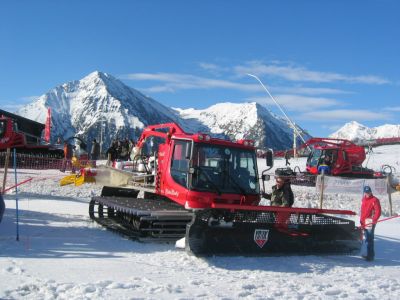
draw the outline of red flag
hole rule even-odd
[[[50,139],[51,123],[51,108],[48,108],[47,117],[45,125],[45,129],[44,140],[48,143],[50,143]]]

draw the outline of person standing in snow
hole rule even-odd
[[[369,186],[365,186],[363,190],[364,191],[364,195],[362,199],[361,211],[360,218],[360,223],[362,228],[364,232],[365,240],[367,248],[367,254],[361,256],[368,261],[374,260],[375,253],[374,250],[374,231],[378,220],[381,214],[381,208],[379,199],[373,196],[371,188]]]
[[[118,154],[117,149],[117,142],[115,139],[111,144],[109,148],[108,148],[106,152],[107,156],[107,166],[111,166],[115,159],[117,159]]]
[[[284,156],[284,157],[286,161],[285,162],[285,166],[289,166],[288,165],[290,166],[290,161],[289,163],[290,155],[289,151],[285,151]]]
[[[272,193],[269,194],[264,192],[263,197],[271,200],[271,206],[291,207],[293,205],[294,201],[294,195],[290,185],[290,182],[281,177],[277,177],[276,179],[276,183],[272,188]]]
[[[100,146],[98,142],[97,143],[96,139],[93,139],[91,151],[90,156],[91,156],[90,159],[94,161],[98,160],[100,153]]]
[[[65,140],[63,149],[64,151],[64,157],[61,170],[63,172],[65,172],[68,165],[71,161],[73,154],[73,150],[72,145],[66,141]]]
[[[134,140],[132,139],[130,139],[129,142],[129,151],[128,156],[129,154],[128,160],[133,160],[132,156],[135,145],[136,144]]]
[[[331,160],[330,156],[325,156],[322,163],[318,166],[318,174],[320,174],[324,173],[326,175],[330,175],[331,173]]]

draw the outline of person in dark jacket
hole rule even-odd
[[[107,156],[107,166],[112,165],[112,162],[117,159],[118,155],[117,148],[117,141],[113,141],[109,148],[108,148],[106,152]]]
[[[285,180],[285,179],[281,177],[277,177],[276,179],[276,183],[272,188],[272,193],[269,194],[265,193],[263,195],[264,198],[272,200],[271,201],[271,206],[275,206],[290,207],[293,205],[294,201],[294,197],[293,192],[290,185],[290,182],[286,181]]]
[[[321,163],[319,164],[318,169],[318,174],[320,174],[324,173],[325,175],[329,175],[331,174],[331,170],[332,160],[330,156],[329,155],[325,155]]]
[[[375,253],[374,250],[374,231],[379,218],[381,214],[381,208],[379,199],[373,196],[371,188],[369,186],[365,186],[363,190],[364,194],[362,201],[360,219],[361,228],[364,230],[365,241],[367,248],[367,255],[362,254],[363,258],[364,258],[368,261],[374,260]]]
[[[90,152],[91,156],[91,160],[98,160],[98,159],[100,155],[100,146],[98,142],[97,142],[95,138],[92,143],[91,154]]]
[[[285,166],[289,166],[288,165],[290,166],[290,161],[289,163],[290,158],[290,154],[289,151],[285,151],[284,155],[285,161]]]

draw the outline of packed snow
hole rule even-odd
[[[372,262],[366,262],[357,255],[328,255],[251,257],[235,256],[196,257],[170,244],[138,243],[111,232],[90,220],[88,214],[88,203],[92,195],[99,195],[101,187],[89,184],[77,187],[72,185],[60,187],[57,181],[67,174],[54,170],[18,170],[18,181],[33,177],[31,182],[20,186],[18,195],[19,215],[19,241],[16,241],[16,197],[13,191],[5,195],[6,209],[0,228],[0,299],[7,299],[400,299],[400,241],[399,230],[400,220],[396,218],[378,224],[376,231],[376,259]],[[368,166],[378,170],[382,164],[391,164],[400,172],[400,145],[376,147],[368,161]],[[350,209],[359,213],[361,195],[347,195],[339,192],[325,195],[325,208]],[[295,197],[295,206],[318,207],[319,196],[312,187],[293,186]],[[392,195],[394,213],[400,213],[400,193],[395,191]],[[380,197],[383,208],[382,218],[388,217],[388,197]],[[297,164],[304,170],[305,158],[293,159],[289,160],[292,168]],[[11,170],[6,186],[13,185],[14,174]],[[282,167],[286,161],[277,158],[275,167]],[[259,160],[259,168],[263,168],[263,161]],[[268,182],[268,190],[273,182]]]

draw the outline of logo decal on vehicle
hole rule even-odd
[[[165,194],[168,195],[174,196],[177,197],[179,196],[179,192],[173,189],[167,189],[169,188],[165,189]]]
[[[259,247],[261,248],[265,245],[268,240],[269,230],[260,229],[256,229],[254,233],[254,240]]]

